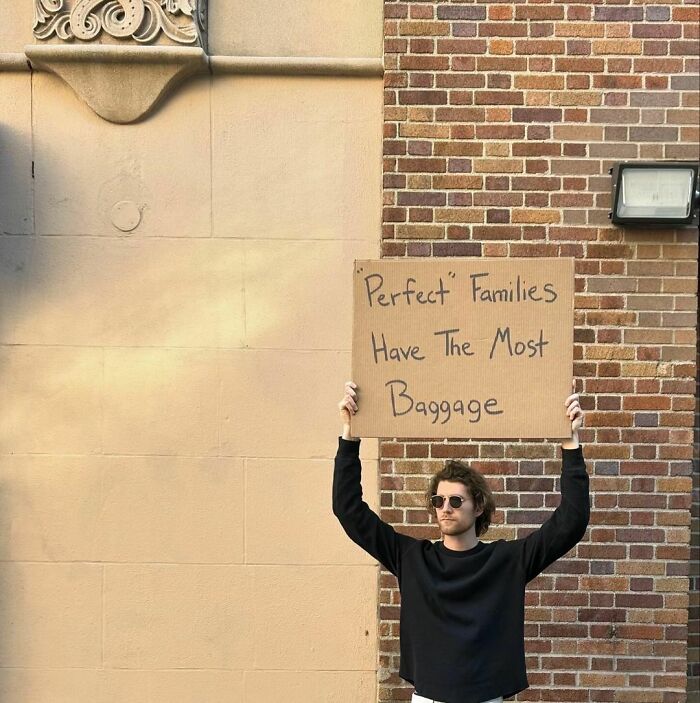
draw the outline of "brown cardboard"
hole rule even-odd
[[[439,259],[356,260],[353,275],[354,300],[352,378],[358,387],[358,413],[352,417],[351,434],[360,437],[447,438],[569,438],[572,424],[565,414],[564,400],[572,393],[574,258],[517,259],[443,258]]]

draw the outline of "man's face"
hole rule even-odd
[[[458,535],[468,531],[475,525],[476,518],[482,513],[483,509],[475,509],[473,500],[466,486],[462,482],[440,481],[438,485],[436,493],[444,497],[445,501],[442,508],[436,508],[436,515],[442,535]],[[453,508],[449,503],[448,496],[458,495],[465,499],[460,508]]]

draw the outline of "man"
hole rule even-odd
[[[495,504],[483,475],[461,462],[449,461],[431,481],[427,496],[443,537],[439,541],[419,540],[397,532],[374,513],[362,499],[359,439],[351,436],[350,419],[358,410],[357,386],[349,381],[339,406],[344,427],[335,460],[333,487],[333,510],[349,537],[397,577],[401,594],[400,637],[400,676],[414,686],[413,703],[499,703],[527,688],[524,646],[524,596],[526,584],[582,540],[590,518],[589,480],[577,434],[585,419],[576,392],[565,400],[563,411],[572,422],[570,439],[562,443],[561,503],[542,526],[523,539],[482,542],[477,538],[487,530]]]

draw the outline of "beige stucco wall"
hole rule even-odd
[[[330,511],[331,472],[339,428],[335,407],[350,370],[351,308],[350,270],[353,258],[378,257],[381,203],[382,79],[353,77],[209,76],[188,81],[145,122],[122,127],[101,120],[53,74],[0,71],[0,379],[0,702],[5,703],[240,702],[356,703],[375,699],[377,565],[348,541]],[[381,3],[344,3],[333,11],[319,2],[262,4],[211,2],[211,54],[381,56]],[[31,12],[12,8],[0,36],[0,53],[19,52],[31,38]],[[377,506],[376,442],[363,442],[367,500]],[[135,202],[142,220],[131,233],[115,228],[115,203]]]

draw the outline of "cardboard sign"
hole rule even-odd
[[[449,258],[356,261],[354,267],[354,301],[352,379],[358,386],[358,412],[350,422],[354,437],[448,438],[569,438],[572,424],[565,414],[564,400],[572,394],[574,258],[515,259]]]

